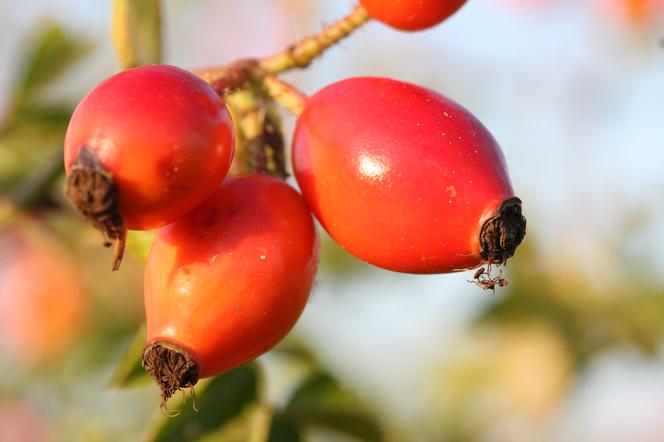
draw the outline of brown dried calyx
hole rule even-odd
[[[126,228],[118,207],[116,186],[113,180],[112,174],[103,168],[94,154],[84,147],[80,151],[79,155],[72,167],[65,188],[65,195],[87,221],[103,234],[105,239],[104,247],[114,246],[113,270],[118,270],[124,253],[126,238]]]
[[[492,275],[492,265],[504,265],[508,259],[514,255],[516,249],[525,237],[526,227],[526,220],[521,211],[521,200],[515,197],[504,201],[501,205],[496,214],[487,220],[482,227],[480,234],[480,255],[486,267],[479,268],[475,273],[471,282],[486,290],[495,291],[495,286],[504,287],[508,285],[509,281],[502,277],[502,271],[496,276]]]
[[[480,255],[484,262],[488,264],[504,265],[508,259],[514,255],[516,249],[524,239],[526,231],[526,220],[521,211],[521,200],[515,197],[504,201],[495,215],[487,220],[482,227],[480,234]]]
[[[172,343],[164,341],[159,341],[145,347],[142,357],[142,365],[145,369],[153,378],[160,388],[162,399],[162,408],[165,408],[167,400],[178,390],[185,388],[193,387],[197,382],[199,378],[199,369],[197,364],[191,357],[187,351]]]

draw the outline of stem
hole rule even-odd
[[[235,62],[230,65],[219,68],[205,69],[198,69],[191,71],[196,75],[208,83],[222,96],[226,96],[242,88],[251,78],[255,72],[258,65],[257,61],[253,59],[242,59]]]
[[[308,103],[309,98],[295,87],[271,74],[267,74],[262,77],[262,83],[266,92],[277,102],[283,106],[295,115],[298,116],[303,112]]]
[[[349,15],[327,27],[317,34],[312,36],[306,37],[282,52],[263,59],[259,62],[261,68],[267,72],[273,74],[278,74],[293,68],[303,68],[309,65],[313,59],[320,55],[327,49],[349,35],[368,21],[370,18],[366,10],[362,7],[358,5]]]
[[[267,442],[269,438],[273,414],[273,410],[267,404],[259,403],[256,407],[252,414],[250,427],[249,428],[249,433],[247,439],[248,442]]]
[[[238,171],[242,173],[249,173],[255,171],[256,165],[254,160],[256,151],[254,148],[255,140],[260,139],[262,135],[262,129],[264,117],[264,111],[259,104],[259,99],[252,89],[246,88],[226,97],[226,101],[229,107],[233,109],[234,122],[236,126],[237,138],[233,163]]]
[[[277,54],[258,60],[241,60],[229,66],[193,70],[193,72],[214,87],[219,93],[223,95],[242,87],[250,78],[252,72],[260,68],[260,70],[269,74],[278,74],[294,68],[303,68],[308,66],[314,58],[319,56],[330,47],[349,35],[369,20],[370,18],[366,10],[359,5],[352,12],[342,19],[325,28],[316,35],[306,37]]]
[[[230,96],[226,99],[233,107],[237,115],[239,125],[244,137],[251,138],[258,136],[261,132],[263,112],[259,104],[258,99],[252,90],[248,89],[243,89]]]
[[[274,415],[274,411],[266,399],[267,381],[262,364],[256,364],[256,388],[257,393],[256,402],[251,411],[248,432],[246,439],[247,442],[268,442],[270,439],[270,432]]]

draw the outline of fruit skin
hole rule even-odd
[[[360,0],[360,4],[364,7],[373,18],[396,29],[407,31],[417,31],[426,29],[435,26],[449,17],[462,7],[466,2],[466,0]]]
[[[68,175],[82,148],[89,149],[107,172],[111,173],[117,189],[119,209],[127,228],[138,230],[152,229],[170,223],[203,202],[225,177],[230,167],[234,146],[234,133],[230,114],[224,103],[210,86],[194,75],[177,67],[165,65],[150,65],[124,71],[105,80],[90,92],[78,105],[69,124],[65,140],[65,165]]]
[[[175,344],[188,352],[198,365],[199,377],[205,377],[234,368],[262,354],[282,339],[294,325],[303,310],[312,287],[318,260],[318,240],[311,215],[301,196],[283,181],[265,175],[246,175],[227,180],[204,204],[177,221],[159,230],[150,253],[145,273],[145,304],[148,332],[148,344],[165,341]]]
[[[453,101],[425,88],[391,79],[366,77],[348,79],[330,85],[314,95],[297,123],[292,152],[294,173],[306,201],[324,227],[339,244],[358,258],[385,269],[411,273],[443,273],[473,268],[481,264],[479,237],[484,222],[494,215],[504,201],[514,197],[501,150],[487,129],[468,111]]]

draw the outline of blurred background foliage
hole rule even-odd
[[[299,0],[201,1],[167,0],[144,2],[116,1],[102,6],[81,0],[62,0],[0,5],[3,42],[0,51],[0,369],[0,441],[350,441],[664,441],[664,357],[664,286],[661,217],[664,212],[657,188],[664,184],[660,168],[663,148],[664,54],[658,42],[664,35],[664,2],[657,0],[507,0],[473,1],[439,30],[403,35],[374,23],[306,71],[287,76],[310,93],[335,79],[352,75],[387,75],[427,85],[455,98],[477,112],[503,145],[517,191],[526,203],[530,233],[506,272],[512,284],[491,294],[465,282],[471,275],[415,276],[388,273],[355,260],[323,234],[321,270],[307,311],[290,337],[260,360],[204,382],[169,401],[170,416],[159,410],[159,395],[138,363],[143,344],[142,269],[153,234],[130,233],[128,256],[120,271],[112,274],[99,234],[84,224],[62,198],[62,141],[74,104],[97,82],[121,68],[160,61],[191,67],[224,63],[238,57],[272,53],[344,13],[352,3]],[[288,131],[294,120],[283,116]]]

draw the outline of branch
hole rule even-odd
[[[290,84],[278,78],[274,75],[268,74],[264,74],[261,79],[264,89],[268,95],[295,115],[298,116],[303,112],[308,103],[308,98],[306,95]]]
[[[261,59],[247,59],[239,61],[227,66],[199,69],[192,71],[207,82],[222,95],[226,95],[244,86],[256,72],[276,75],[294,68],[303,68],[308,66],[313,59],[321,55],[330,47],[349,35],[368,21],[370,17],[364,8],[358,5],[349,15],[327,27],[317,34],[303,39],[277,54]]]
[[[358,5],[349,15],[327,27],[317,34],[313,36],[306,37],[297,43],[291,46],[282,52],[263,59],[259,63],[261,68],[267,72],[273,74],[278,74],[294,68],[303,68],[308,66],[312,60],[320,55],[330,47],[349,35],[368,21],[370,17],[365,9]]]

